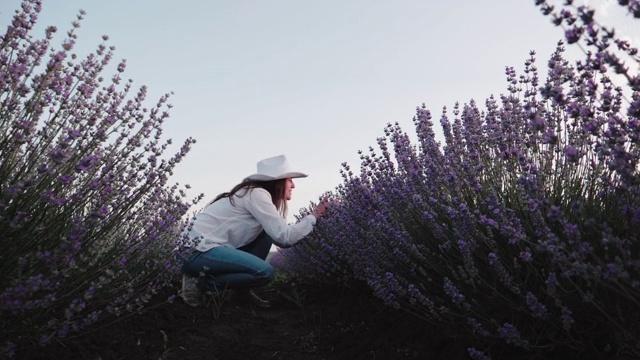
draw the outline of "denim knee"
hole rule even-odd
[[[264,267],[255,274],[256,279],[259,279],[263,285],[265,285],[269,283],[274,280],[275,275],[275,271],[273,267],[269,264],[265,262],[265,263]]]

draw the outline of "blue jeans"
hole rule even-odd
[[[205,252],[195,251],[184,263],[182,269],[183,273],[198,278],[198,286],[206,291],[216,291],[234,288],[249,288],[263,286],[272,281],[274,276],[274,268],[265,261],[273,242],[272,238],[263,231],[258,235],[254,241],[238,249],[221,246],[215,247]]]

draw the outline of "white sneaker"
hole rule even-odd
[[[182,279],[182,290],[180,295],[186,304],[193,307],[198,307],[201,303],[201,292],[197,285],[197,279],[193,277],[183,274]]]

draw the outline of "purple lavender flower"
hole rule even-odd
[[[477,333],[483,336],[483,337],[487,337],[491,334],[477,321],[477,319],[473,317],[466,318],[469,325],[472,328],[473,332]]]
[[[579,27],[574,27],[565,31],[565,35],[568,43],[571,44],[578,42],[583,32],[583,28]]]
[[[581,156],[580,152],[573,146],[568,146],[564,148],[564,153],[570,163],[577,163],[579,160]]]
[[[532,256],[531,252],[527,251],[521,251],[519,255],[519,258],[523,261],[528,262],[532,261]]]
[[[561,317],[562,325],[565,330],[568,331],[572,328],[572,326],[575,322],[575,320],[573,319],[571,310],[564,306],[562,308]]]
[[[492,265],[498,262],[499,260],[499,258],[497,254],[492,252],[488,256],[489,264]]]
[[[534,317],[543,318],[548,315],[548,311],[545,305],[541,304],[535,295],[530,292],[526,293],[526,303],[529,310]]]
[[[513,345],[523,346],[526,342],[521,338],[521,335],[517,328],[511,323],[505,323],[498,328],[498,333],[500,337],[504,339],[506,343]]]
[[[484,353],[484,352],[472,347],[471,347],[467,349],[467,350],[470,357],[475,360],[487,360],[492,359]]]
[[[76,166],[76,170],[80,172],[84,172],[89,171],[98,160],[98,157],[92,155],[84,158],[80,160]]]

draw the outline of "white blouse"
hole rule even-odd
[[[245,193],[242,189],[233,196],[234,204],[230,203],[230,198],[223,198],[205,207],[195,218],[189,234],[191,241],[196,243],[196,249],[203,252],[217,246],[223,246],[237,248],[241,247],[251,242],[264,230],[273,240],[276,245],[284,247],[293,245],[311,232],[316,222],[316,218],[312,215],[307,215],[295,224],[288,224],[286,219],[280,214],[272,201],[272,197],[267,190],[260,188],[254,188]]]

